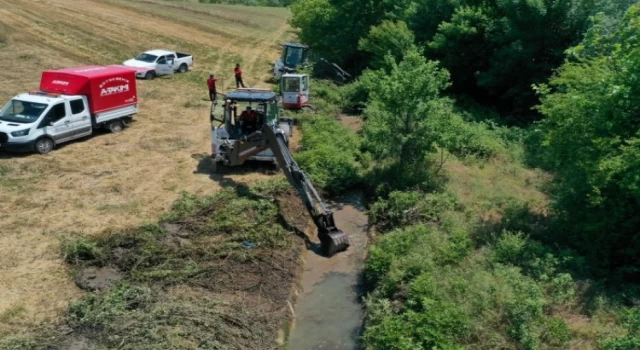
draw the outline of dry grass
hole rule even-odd
[[[243,64],[247,83],[253,86],[267,86],[269,64],[278,56],[278,44],[291,35],[286,24],[288,10],[154,1],[86,0],[0,0],[0,28],[10,28],[10,40],[0,41],[0,60],[13,65],[0,74],[0,97],[4,102],[17,93],[37,88],[41,70],[79,65],[119,63],[145,49],[166,48],[186,51],[195,54],[197,64],[190,73],[138,84],[141,103],[137,121],[118,135],[102,134],[63,146],[49,155],[0,156],[0,315],[10,315],[0,317],[0,335],[14,332],[27,325],[55,319],[68,302],[80,293],[68,277],[58,251],[59,238],[70,232],[92,235],[108,230],[117,230],[154,220],[169,208],[182,189],[198,194],[207,194],[217,190],[221,185],[211,179],[201,158],[209,152],[208,105],[204,79],[211,71],[224,78],[227,89],[232,85],[232,67],[238,60]],[[251,182],[262,175],[249,174],[233,178],[238,182]]]
[[[485,221],[498,221],[504,211],[515,204],[526,204],[538,214],[546,215],[549,203],[549,198],[544,192],[544,187],[550,180],[550,176],[542,171],[525,168],[521,165],[508,159],[496,158],[486,161],[475,162],[471,161],[464,162],[452,157],[443,165],[450,179],[449,187],[457,196]]]

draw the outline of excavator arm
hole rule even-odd
[[[326,254],[330,256],[340,251],[348,249],[349,244],[347,235],[336,227],[332,212],[328,209],[311,182],[309,176],[300,169],[289,150],[283,134],[277,132],[277,127],[265,124],[262,129],[264,137],[275,156],[280,167],[293,187],[297,190],[304,204],[318,229],[318,236],[321,242],[322,247]]]
[[[279,166],[283,171],[291,184],[297,191],[318,230],[318,236],[323,250],[326,255],[331,256],[338,252],[345,250],[349,247],[349,243],[347,235],[336,227],[332,212],[328,209],[311,182],[309,176],[300,169],[289,150],[283,134],[278,132],[276,126],[264,124],[261,130],[247,136],[249,140],[259,136],[273,152],[277,160]],[[264,147],[258,147],[255,152],[247,152],[241,156],[246,159]]]

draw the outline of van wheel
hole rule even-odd
[[[115,120],[115,121],[110,122],[107,127],[112,133],[118,133],[122,131],[124,126],[123,127],[123,123],[119,120]]]
[[[153,80],[155,77],[155,73],[154,71],[150,71],[146,73],[145,78],[147,80]]]
[[[179,66],[179,71],[180,73],[184,73],[187,72],[188,68],[188,66],[184,63]]]
[[[40,139],[36,142],[34,147],[36,152],[40,154],[47,154],[53,150],[55,144],[54,144],[53,140],[47,137],[45,137]]]

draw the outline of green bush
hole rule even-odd
[[[310,86],[310,100],[316,112],[329,114],[337,114],[339,111],[339,107],[343,105],[343,97],[340,89],[335,84],[330,81],[316,79],[312,79]]]
[[[360,113],[366,108],[366,104],[369,98],[369,92],[366,87],[363,83],[361,79],[351,83],[340,88],[342,96],[342,104],[340,105],[343,110],[353,113]]]
[[[48,349],[46,345],[30,337],[11,335],[12,336],[7,336],[0,339],[0,349],[7,350],[43,350]]]
[[[562,318],[556,317],[546,319],[543,325],[543,330],[541,334],[543,343],[547,344],[551,347],[562,349],[566,348],[567,344],[571,338],[570,331],[565,321]]]
[[[210,197],[199,197],[186,191],[182,191],[180,194],[180,198],[173,203],[171,211],[162,217],[162,221],[167,221],[176,220],[191,214],[193,214],[199,210],[207,206],[214,200]]]
[[[374,271],[378,279],[376,287],[366,302],[369,313],[363,338],[368,349],[404,348],[411,349],[451,348],[460,349],[471,343],[478,349],[512,348],[535,349],[556,346],[566,343],[569,334],[562,320],[545,319],[545,312],[548,302],[544,295],[544,289],[534,280],[522,274],[518,268],[500,265],[490,267],[482,255],[464,254],[454,260],[440,260],[443,244],[432,231],[430,243],[406,231],[391,234],[393,243],[382,237],[383,242],[368,259],[366,271],[370,277]]]
[[[468,332],[465,314],[454,304],[426,298],[422,298],[419,302],[419,308],[424,309],[419,311],[408,310],[401,313],[394,313],[388,300],[383,300],[367,303],[367,308],[369,312],[367,328],[363,336],[363,340],[368,349],[378,349],[382,350],[391,349],[405,350],[436,349],[459,350],[465,349],[462,345],[456,343],[456,338]]]
[[[63,242],[62,248],[64,260],[69,263],[76,263],[80,261],[89,261],[100,260],[104,256],[102,248],[95,242],[89,241],[86,237],[73,240],[67,240]]]
[[[122,283],[106,292],[98,293],[92,293],[80,300],[71,302],[69,306],[69,315],[71,323],[76,326],[92,328],[98,328],[106,326],[112,322],[115,318],[129,312],[134,312],[134,310],[143,308],[149,304],[152,298],[151,291],[148,287],[131,285],[126,283]]]
[[[438,224],[442,223],[445,214],[456,209],[459,205],[455,197],[448,192],[438,193],[405,192],[395,191],[390,194],[388,199],[381,199],[374,203],[371,208],[369,214],[372,221],[383,232],[391,230],[395,228],[424,223],[433,223]]]
[[[635,307],[624,310],[622,317],[623,325],[627,332],[627,334],[623,336],[608,338],[601,341],[601,346],[603,350],[636,350],[640,348],[640,309]]]
[[[320,116],[306,117],[302,123],[303,137],[301,143],[303,150],[295,155],[295,159],[303,170],[309,174],[315,186],[323,189],[332,194],[339,194],[360,184],[362,180],[361,176],[360,153],[360,143],[358,137],[334,119]]]

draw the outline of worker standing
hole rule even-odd
[[[216,85],[217,80],[213,74],[211,74],[209,79],[207,80],[207,84],[209,92],[209,96],[211,101],[215,101],[217,96]]]
[[[242,71],[239,63],[237,63],[235,68],[234,69],[236,83],[236,87],[239,88],[241,85],[244,89],[245,87],[242,77]]]

